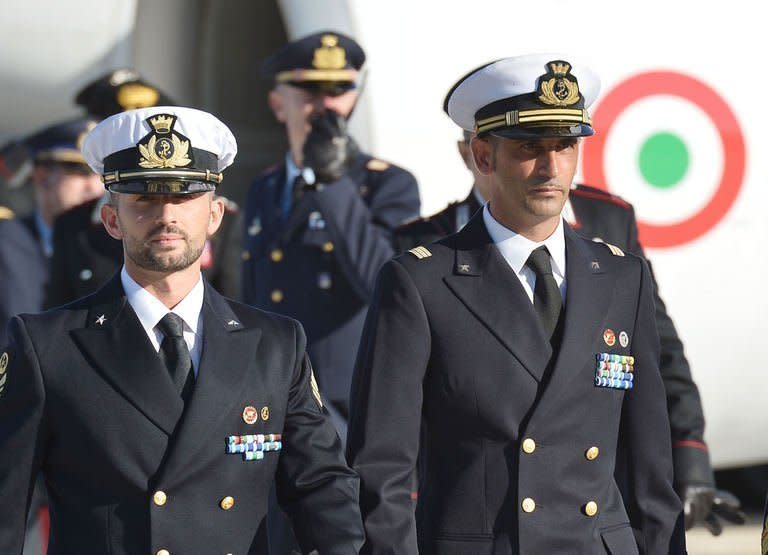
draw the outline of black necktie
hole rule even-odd
[[[164,335],[161,345],[160,354],[167,368],[177,390],[183,399],[187,400],[194,382],[191,357],[186,343],[183,336],[183,321],[181,317],[173,313],[168,313],[158,322],[158,327]]]
[[[562,307],[562,299],[559,288],[553,276],[549,252],[544,245],[533,250],[525,264],[536,274],[536,279],[534,291],[534,307],[543,325],[547,337],[551,339],[559,320]]]

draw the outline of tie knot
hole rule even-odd
[[[540,246],[532,251],[525,264],[530,267],[537,276],[548,275],[552,275],[552,269],[549,252],[546,246]]]
[[[165,336],[174,338],[183,337],[183,319],[176,314],[170,312],[162,318],[158,324],[158,326]]]

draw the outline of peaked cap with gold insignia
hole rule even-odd
[[[166,106],[176,103],[157,87],[145,81],[138,72],[129,68],[120,68],[110,72],[85,85],[76,95],[75,103],[85,108],[90,115],[103,119],[120,112],[131,109],[150,107],[159,105]]]
[[[449,91],[444,101],[444,109],[451,119],[465,130],[481,135],[489,133],[511,138],[577,137],[594,135],[591,119],[587,110],[599,93],[600,85],[599,78],[588,67],[568,56],[561,54],[532,54],[496,60],[475,69],[460,79]]]
[[[278,84],[289,84],[299,87],[322,91],[328,94],[337,94],[356,87],[358,72],[365,62],[365,53],[358,43],[350,37],[334,31],[321,31],[290,42],[265,60],[262,66],[263,75]]]
[[[237,152],[236,140],[226,125],[209,113],[191,108],[166,106],[132,110],[113,115],[96,126],[85,138],[82,148],[84,157],[93,170],[101,175],[107,189],[116,193],[155,194],[185,194],[214,191],[223,178],[223,170],[231,164]]]
[[[53,124],[27,137],[22,141],[30,158],[36,163],[41,164],[52,163],[74,165],[82,165],[84,170],[88,171],[85,160],[80,149],[85,137],[96,126],[97,122],[94,118],[79,118],[72,120]]]

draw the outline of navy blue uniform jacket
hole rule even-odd
[[[714,486],[714,477],[704,436],[705,423],[699,391],[692,378],[690,366],[684,352],[684,346],[656,286],[654,292],[656,323],[660,339],[660,371],[665,388],[673,443],[674,479],[678,489],[684,485],[703,484]],[[569,222],[575,231],[586,238],[608,242],[627,252],[646,257],[639,242],[637,225],[633,206],[621,198],[596,188],[584,185],[574,185],[569,196],[573,219]],[[408,223],[396,231],[396,246],[399,253],[419,245],[426,245],[458,230],[463,210],[471,215],[481,207],[473,193],[464,200],[450,205],[435,215]]]
[[[102,290],[71,305],[41,314],[16,316],[11,322],[8,347],[1,349],[0,436],[0,554],[20,554],[28,499],[37,473],[42,471],[49,495],[52,524],[48,555],[144,555],[165,549],[175,555],[245,554],[264,553],[265,519],[270,488],[275,482],[279,500],[292,520],[303,549],[336,554],[355,554],[363,538],[357,502],[358,479],[344,462],[340,441],[327,414],[313,393],[303,331],[297,322],[224,299],[206,283],[202,312],[204,327],[202,357],[194,390],[186,407],[123,292],[117,275]],[[229,435],[282,434],[282,451],[267,452],[262,460],[245,461],[242,455],[225,452]],[[256,408],[257,420],[249,424],[243,416],[245,407]]]
[[[635,255],[617,256],[605,245],[585,240],[566,226],[567,291],[561,344],[555,352],[545,336],[531,301],[487,233],[481,214],[477,214],[462,231],[428,247],[429,255],[405,253],[383,267],[363,334],[351,395],[352,409],[347,447],[349,461],[361,477],[361,504],[367,537],[364,553],[495,555],[564,554],[660,555],[685,553],[679,523],[681,504],[672,487],[671,448],[663,385],[658,370],[658,338],[654,322],[653,289],[648,266]],[[632,391],[595,386],[596,357],[600,352],[634,356],[635,381]],[[411,501],[412,472],[420,454],[418,510]],[[627,333],[626,347],[618,340],[609,346],[604,339],[606,329]]]
[[[395,252],[391,244],[393,230],[405,221],[418,215],[420,206],[417,184],[413,175],[401,168],[360,154],[351,171],[340,180],[317,191],[306,192],[293,206],[284,222],[280,217],[280,201],[285,181],[285,165],[280,166],[256,180],[249,191],[245,215],[245,245],[243,268],[243,302],[289,316],[303,323],[308,339],[308,349],[322,392],[345,417],[356,350],[378,270]]]

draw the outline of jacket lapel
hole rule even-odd
[[[544,404],[558,392],[568,387],[569,381],[579,374],[584,367],[579,361],[585,360],[585,354],[592,356],[599,351],[599,347],[594,343],[602,338],[600,330],[604,328],[616,286],[615,278],[603,269],[584,243],[585,239],[578,236],[567,224],[565,228],[566,250],[566,282],[567,286],[565,310],[565,319],[560,349],[552,373],[550,384],[543,394],[540,403]]]
[[[516,276],[493,243],[482,220],[482,212],[478,212],[461,232],[452,238],[455,243],[455,265],[452,274],[444,277],[445,283],[466,306],[521,363],[536,381],[540,382],[552,354],[552,348],[540,325],[532,304]]]
[[[165,478],[169,485],[183,477],[182,470],[195,460],[194,453],[203,448],[209,448],[213,445],[224,449],[225,436],[214,438],[209,437],[220,427],[221,421],[241,399],[242,385],[251,367],[262,333],[260,328],[247,328],[234,313],[225,299],[206,282],[203,309],[204,334],[202,355],[196,383],[179,430],[162,471],[161,479]]]
[[[118,273],[95,295],[88,312],[86,327],[70,331],[73,338],[85,354],[87,359],[106,380],[151,421],[170,436],[173,432],[183,411],[183,404],[166,370],[124,294]]]

